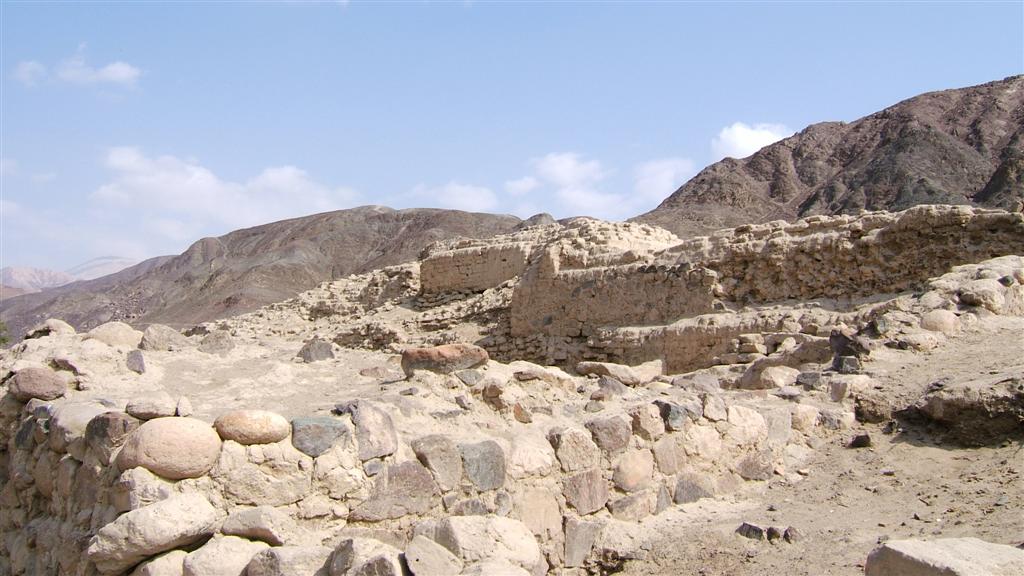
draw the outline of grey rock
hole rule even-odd
[[[198,350],[205,353],[212,354],[225,355],[235,348],[235,343],[230,334],[225,330],[214,330],[205,336],[199,343]]]
[[[748,522],[744,522],[737,528],[736,533],[744,537],[754,540],[765,540],[766,536],[766,529],[760,526]]]
[[[386,456],[395,452],[398,447],[398,442],[392,419],[388,413],[375,404],[362,400],[356,400],[346,404],[337,406],[334,412],[351,414],[355,429],[355,435],[358,446],[358,457],[363,461]]]
[[[506,464],[504,452],[499,444],[491,439],[473,444],[465,444],[460,446],[463,464],[463,469],[467,478],[480,490],[491,490],[499,488],[504,485],[506,472]]]
[[[595,443],[607,454],[615,454],[625,450],[629,443],[632,432],[630,424],[622,416],[611,416],[592,420],[584,425],[590,431]]]
[[[648,492],[639,492],[639,493],[628,495],[609,502],[607,506],[612,516],[619,520],[637,522],[651,515],[653,511],[652,507],[654,495]]]
[[[332,345],[329,341],[316,337],[314,337],[303,345],[297,355],[305,363],[310,363],[332,359],[334,358],[334,354]]]
[[[175,416],[177,408],[177,401],[166,392],[160,391],[143,393],[134,397],[127,403],[126,412],[131,415],[142,420],[148,420],[161,417]]]
[[[563,471],[572,472],[583,470],[595,466],[599,463],[601,454],[600,448],[591,439],[591,434],[576,428],[555,428],[549,432],[548,439],[554,449]]]
[[[441,545],[422,535],[417,535],[410,542],[405,551],[405,558],[410,570],[414,576],[448,576],[461,573],[464,563],[457,557]]]
[[[141,425],[141,421],[123,412],[110,411],[96,416],[90,420],[86,427],[85,438],[89,447],[102,463],[109,465],[114,451],[125,443],[129,434]]]
[[[563,493],[567,503],[571,506],[581,515],[586,515],[597,511],[604,507],[609,497],[607,484],[600,470],[596,469],[576,474],[567,478],[563,482]]]
[[[603,523],[596,521],[588,521],[568,516],[565,523],[565,541],[564,554],[566,568],[580,567],[590,554],[603,527]]]
[[[126,359],[126,367],[131,371],[142,375],[146,370],[146,366],[143,354],[141,350],[132,350],[128,352]]]
[[[292,420],[292,444],[298,450],[314,458],[326,452],[335,444],[340,441],[351,441],[351,432],[347,424],[343,420],[327,417],[305,417]]]
[[[712,498],[714,494],[713,484],[709,478],[693,473],[688,473],[680,476],[677,480],[674,492],[673,498],[676,504],[692,503],[704,498]]]
[[[765,449],[750,453],[741,458],[736,465],[736,472],[743,478],[747,480],[767,480],[771,478],[774,471],[774,467],[772,463],[772,454],[770,450]]]
[[[139,346],[140,350],[159,351],[175,351],[185,349],[189,344],[187,337],[170,327],[160,324],[150,324],[143,333]]]
[[[438,491],[430,472],[417,461],[409,461],[389,466],[386,474],[379,474],[369,498],[352,509],[349,519],[368,521],[372,522],[397,518],[411,514],[422,514],[433,508],[433,500]]]
[[[412,441],[411,446],[419,461],[432,473],[437,484],[442,491],[448,491],[457,487],[461,481],[463,474],[462,456],[454,443],[449,437],[441,435],[428,435]]]

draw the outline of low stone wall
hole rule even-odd
[[[423,294],[431,294],[450,291],[481,291],[494,287],[523,273],[530,253],[530,245],[523,243],[512,243],[486,246],[477,246],[436,253],[422,260],[420,267],[420,277]]]
[[[0,409],[0,574],[205,574],[203,566],[233,567],[248,574],[401,574],[402,561],[417,575],[416,562],[425,555],[449,562],[449,573],[545,574],[592,570],[606,555],[601,548],[620,522],[640,522],[671,507],[735,490],[745,480],[767,480],[786,460],[786,444],[801,444],[822,420],[834,428],[853,422],[849,407],[835,407],[837,416],[819,420],[818,409],[779,401],[750,405],[725,393],[678,393],[610,404],[608,410],[572,421],[544,415],[553,409],[542,397],[576,398],[577,389],[599,390],[597,378],[576,378],[524,362],[510,367],[492,363],[484,370],[469,370],[447,377],[418,372],[411,382],[440,394],[463,393],[472,400],[452,405],[454,422],[497,421],[484,428],[462,426],[453,433],[397,434],[403,414],[395,405],[361,400],[339,407],[335,416],[287,419],[265,411],[236,411],[220,416],[213,425],[187,416],[188,402],[157,395],[122,404],[83,400],[68,386],[69,375],[46,368],[22,368],[7,382]]]

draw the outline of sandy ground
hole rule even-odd
[[[894,434],[884,434],[882,425],[861,425],[835,441],[821,445],[801,468],[808,476],[793,484],[777,476],[757,494],[747,494],[744,505],[721,504],[695,518],[690,504],[690,517],[681,516],[654,542],[647,560],[626,562],[624,574],[735,575],[863,575],[863,564],[869,552],[885,539],[975,536],[989,541],[1013,545],[1024,545],[1024,447],[1018,439],[983,448],[965,448],[943,444],[931,431],[907,424]],[[927,353],[877,351],[865,367],[904,406],[919,396],[928,384],[945,377],[954,382],[1024,367],[1024,318],[994,317]],[[733,533],[744,520],[764,526],[795,526],[804,536],[797,544],[752,541]],[[848,449],[844,441],[862,431],[871,434],[872,448]]]

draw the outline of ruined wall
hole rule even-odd
[[[720,234],[683,243],[660,254],[658,261],[695,262],[719,273],[722,297],[739,303],[763,303],[790,299],[843,298],[904,291],[926,280],[946,273],[954,266],[1010,254],[1024,254],[1024,215],[962,206],[919,206],[900,213],[875,212],[858,216],[812,217],[790,224],[782,222],[741,227]]]
[[[599,326],[614,325],[618,326],[664,324],[680,317],[710,312],[713,308],[712,288],[715,282],[714,274],[705,269],[686,265],[664,266],[634,264],[620,266],[554,271],[552,266],[538,266],[534,274],[525,276],[514,292],[511,311],[511,335],[522,336],[538,332],[553,336],[587,337]]]
[[[448,291],[480,291],[494,287],[523,273],[531,247],[523,242],[488,246],[476,246],[433,254],[422,261],[420,270],[422,290],[425,294],[430,294]]]
[[[73,374],[22,362],[0,393],[0,573],[18,576],[33,574],[204,574],[204,567],[257,571],[252,566],[281,564],[287,573],[346,575],[371,573],[398,576],[417,552],[415,535],[423,535],[452,554],[451,574],[470,573],[475,562],[494,561],[535,574],[581,574],[603,558],[602,546],[625,523],[638,523],[675,505],[732,491],[744,480],[765,480],[786,457],[787,443],[804,444],[804,434],[821,433],[817,409],[803,407],[799,420],[785,401],[757,408],[718,392],[703,399],[687,396],[684,405],[638,397],[576,422],[554,418],[551,403],[573,402],[578,386],[596,390],[596,379],[573,378],[535,365],[525,367],[535,379],[524,386],[512,367],[493,365],[473,378],[422,374],[411,381],[435,394],[463,393],[474,400],[448,417],[444,434],[405,425],[402,408],[387,402],[358,399],[330,415],[287,420],[273,412],[240,410],[222,414],[213,425],[188,416],[188,401],[152,394],[125,401],[103,400],[76,390]],[[852,420],[852,412],[839,406],[830,420],[836,427]],[[524,422],[523,410],[536,414]]]

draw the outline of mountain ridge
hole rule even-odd
[[[975,86],[931,92],[912,97],[852,122],[820,122],[742,159],[727,158],[705,168],[651,211],[630,220],[662,226],[682,236],[699,235],[720,228],[821,214],[853,214],[862,209],[898,211],[917,204],[968,204],[1015,210],[1024,197],[1024,74]]]

